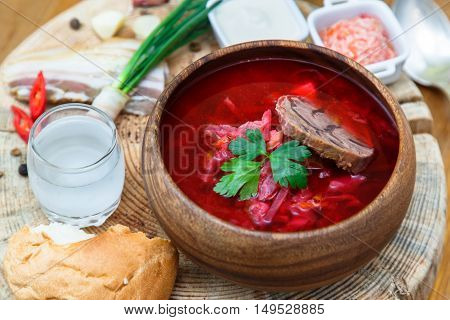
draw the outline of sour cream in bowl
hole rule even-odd
[[[221,47],[224,47],[250,41],[259,40],[296,40],[300,41],[306,39],[309,33],[307,24],[305,19],[301,12],[293,0],[226,0],[208,15],[217,39]],[[218,0],[210,0],[207,5],[210,6]]]

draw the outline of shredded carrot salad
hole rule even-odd
[[[378,18],[366,14],[362,14],[354,18],[341,20],[319,33],[325,46],[351,58],[364,65],[367,65],[386,60],[396,57],[397,55],[389,39],[388,34],[382,23]]]

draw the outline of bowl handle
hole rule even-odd
[[[324,6],[327,7],[335,5],[344,4],[353,0],[324,0]]]
[[[375,69],[369,69],[369,70],[376,75],[379,79],[388,78],[392,76],[396,73],[396,68],[395,64],[388,64],[388,65]]]

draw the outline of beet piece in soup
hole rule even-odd
[[[211,73],[183,88],[168,105],[161,122],[161,149],[166,167],[176,184],[195,203],[211,214],[230,223],[247,229],[277,232],[293,232],[321,228],[347,219],[364,208],[379,194],[391,176],[397,159],[399,141],[397,128],[391,116],[375,98],[362,87],[333,71],[306,62],[280,59],[245,61]],[[281,144],[292,139],[283,134],[275,108],[277,100],[284,95],[302,96],[326,113],[329,117],[362,143],[374,151],[371,160],[363,170],[354,174],[338,168],[334,162],[315,154],[303,163],[309,172],[307,189],[284,188],[274,182],[270,166],[264,165],[261,170],[257,196],[249,200],[239,202],[239,197],[226,198],[214,192],[214,187],[223,175],[220,166],[234,157],[228,148],[230,142],[238,136],[244,136],[246,129],[258,129],[262,132],[268,151],[276,150]]]

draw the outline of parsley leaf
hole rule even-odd
[[[224,172],[233,172],[224,176],[223,176],[214,188],[214,191],[225,197],[231,197],[236,196],[239,191],[240,200],[247,200],[257,195],[261,167],[261,163],[240,158],[234,158],[223,164],[221,168]]]
[[[229,150],[238,158],[234,158],[222,165],[221,170],[229,174],[223,176],[214,188],[215,192],[225,197],[234,197],[239,193],[240,200],[247,200],[257,195],[260,176],[262,166],[266,161],[270,161],[273,177],[275,181],[284,187],[299,188],[305,188],[307,184],[307,178],[308,172],[306,168],[298,162],[304,161],[312,155],[307,146],[301,146],[299,142],[294,140],[285,143],[270,154],[267,153],[266,146],[263,136],[260,130],[255,130],[247,130],[246,133],[248,140],[241,137],[234,139],[229,146]],[[253,161],[260,156],[265,157],[260,161]]]
[[[266,144],[262,134],[260,130],[250,129],[246,131],[247,140],[241,137],[239,137],[232,141],[229,146],[229,150],[235,155],[247,160],[253,160],[261,155],[266,155]]]
[[[297,162],[302,162],[311,156],[311,153],[306,146],[300,146],[299,141],[293,140],[284,144],[274,151],[273,151],[269,157],[272,171],[275,182],[279,183],[282,187],[305,188],[307,184],[307,177],[308,173],[305,167]]]

